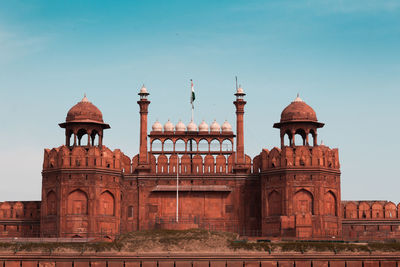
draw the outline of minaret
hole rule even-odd
[[[235,163],[240,169],[244,167],[245,163],[244,144],[244,130],[243,126],[244,112],[244,107],[246,103],[243,98],[246,95],[241,87],[240,85],[235,94],[237,100],[233,102],[236,108],[236,135],[237,133],[236,142],[236,158]]]
[[[139,104],[140,108],[140,139],[139,160],[139,166],[141,165],[145,165],[149,163],[148,159],[147,140],[147,123],[148,107],[150,103],[151,102],[146,99],[149,94],[146,89],[144,85],[143,85],[138,94],[140,96],[140,100],[136,102]]]

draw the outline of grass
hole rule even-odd
[[[4,251],[17,253],[23,251],[28,252],[32,251],[49,253],[73,251],[78,253],[93,252],[188,252],[236,252],[254,251],[271,253],[286,252],[332,252],[336,253],[345,252],[371,252],[375,251],[386,252],[400,252],[400,242],[394,241],[383,243],[349,243],[314,241],[296,241],[262,242],[252,242],[244,240],[239,240],[238,234],[224,232],[210,231],[198,229],[192,229],[190,230],[161,230],[141,231],[133,232],[122,235],[117,239],[112,242],[68,243],[0,243],[0,250]]]

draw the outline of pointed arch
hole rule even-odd
[[[73,215],[87,215],[88,213],[88,198],[87,193],[79,189],[76,189],[69,194],[67,199],[68,213],[68,214]]]
[[[115,200],[113,195],[110,191],[106,190],[100,195],[99,204],[100,204],[99,207],[98,213],[101,215],[105,215],[114,216],[115,214]]]
[[[337,215],[337,204],[336,197],[333,192],[329,190],[329,191],[325,193],[324,200],[324,211],[326,215],[338,216]]]
[[[294,203],[293,208],[294,206],[294,212],[297,214],[314,214],[313,197],[313,196],[310,191],[303,189],[301,189],[295,193],[294,198]]]
[[[278,191],[274,190],[268,194],[268,216],[282,215],[282,199],[281,195]]]
[[[51,191],[49,191],[46,197],[47,205],[47,215],[56,215],[57,213],[57,198],[55,193],[52,189]]]

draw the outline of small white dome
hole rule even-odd
[[[166,131],[170,132],[174,130],[174,126],[170,120],[169,120],[165,123],[164,128],[165,133]]]
[[[148,94],[148,92],[145,86],[143,85],[141,89],[140,90],[140,94]]]
[[[175,127],[175,131],[185,131],[186,129],[186,127],[184,123],[180,120],[179,121],[176,125]]]
[[[187,131],[197,131],[197,126],[192,120],[187,126]]]
[[[244,91],[242,87],[239,87],[237,90],[237,94],[244,94]]]
[[[220,125],[215,121],[217,120],[214,120],[211,125],[210,128],[211,132],[220,132],[221,128]]]
[[[222,125],[222,132],[232,132],[232,127],[229,122],[225,120],[225,121]]]
[[[199,127],[199,131],[202,132],[208,132],[209,128],[208,124],[203,120],[200,124]]]
[[[161,123],[157,120],[152,126],[152,131],[159,132],[161,132],[163,127]]]

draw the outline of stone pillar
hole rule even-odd
[[[147,164],[148,162],[147,153],[148,155],[147,144],[147,123],[148,107],[150,103],[147,99],[148,92],[146,95],[144,95],[140,93],[139,94],[141,98],[137,103],[139,104],[140,108],[140,139],[139,160],[139,164]]]
[[[234,103],[236,107],[236,120],[237,118],[236,125],[236,156],[236,163],[239,164],[245,164],[244,143],[244,131],[243,127],[244,121],[244,107],[246,103],[247,102],[242,99],[238,98]]]

